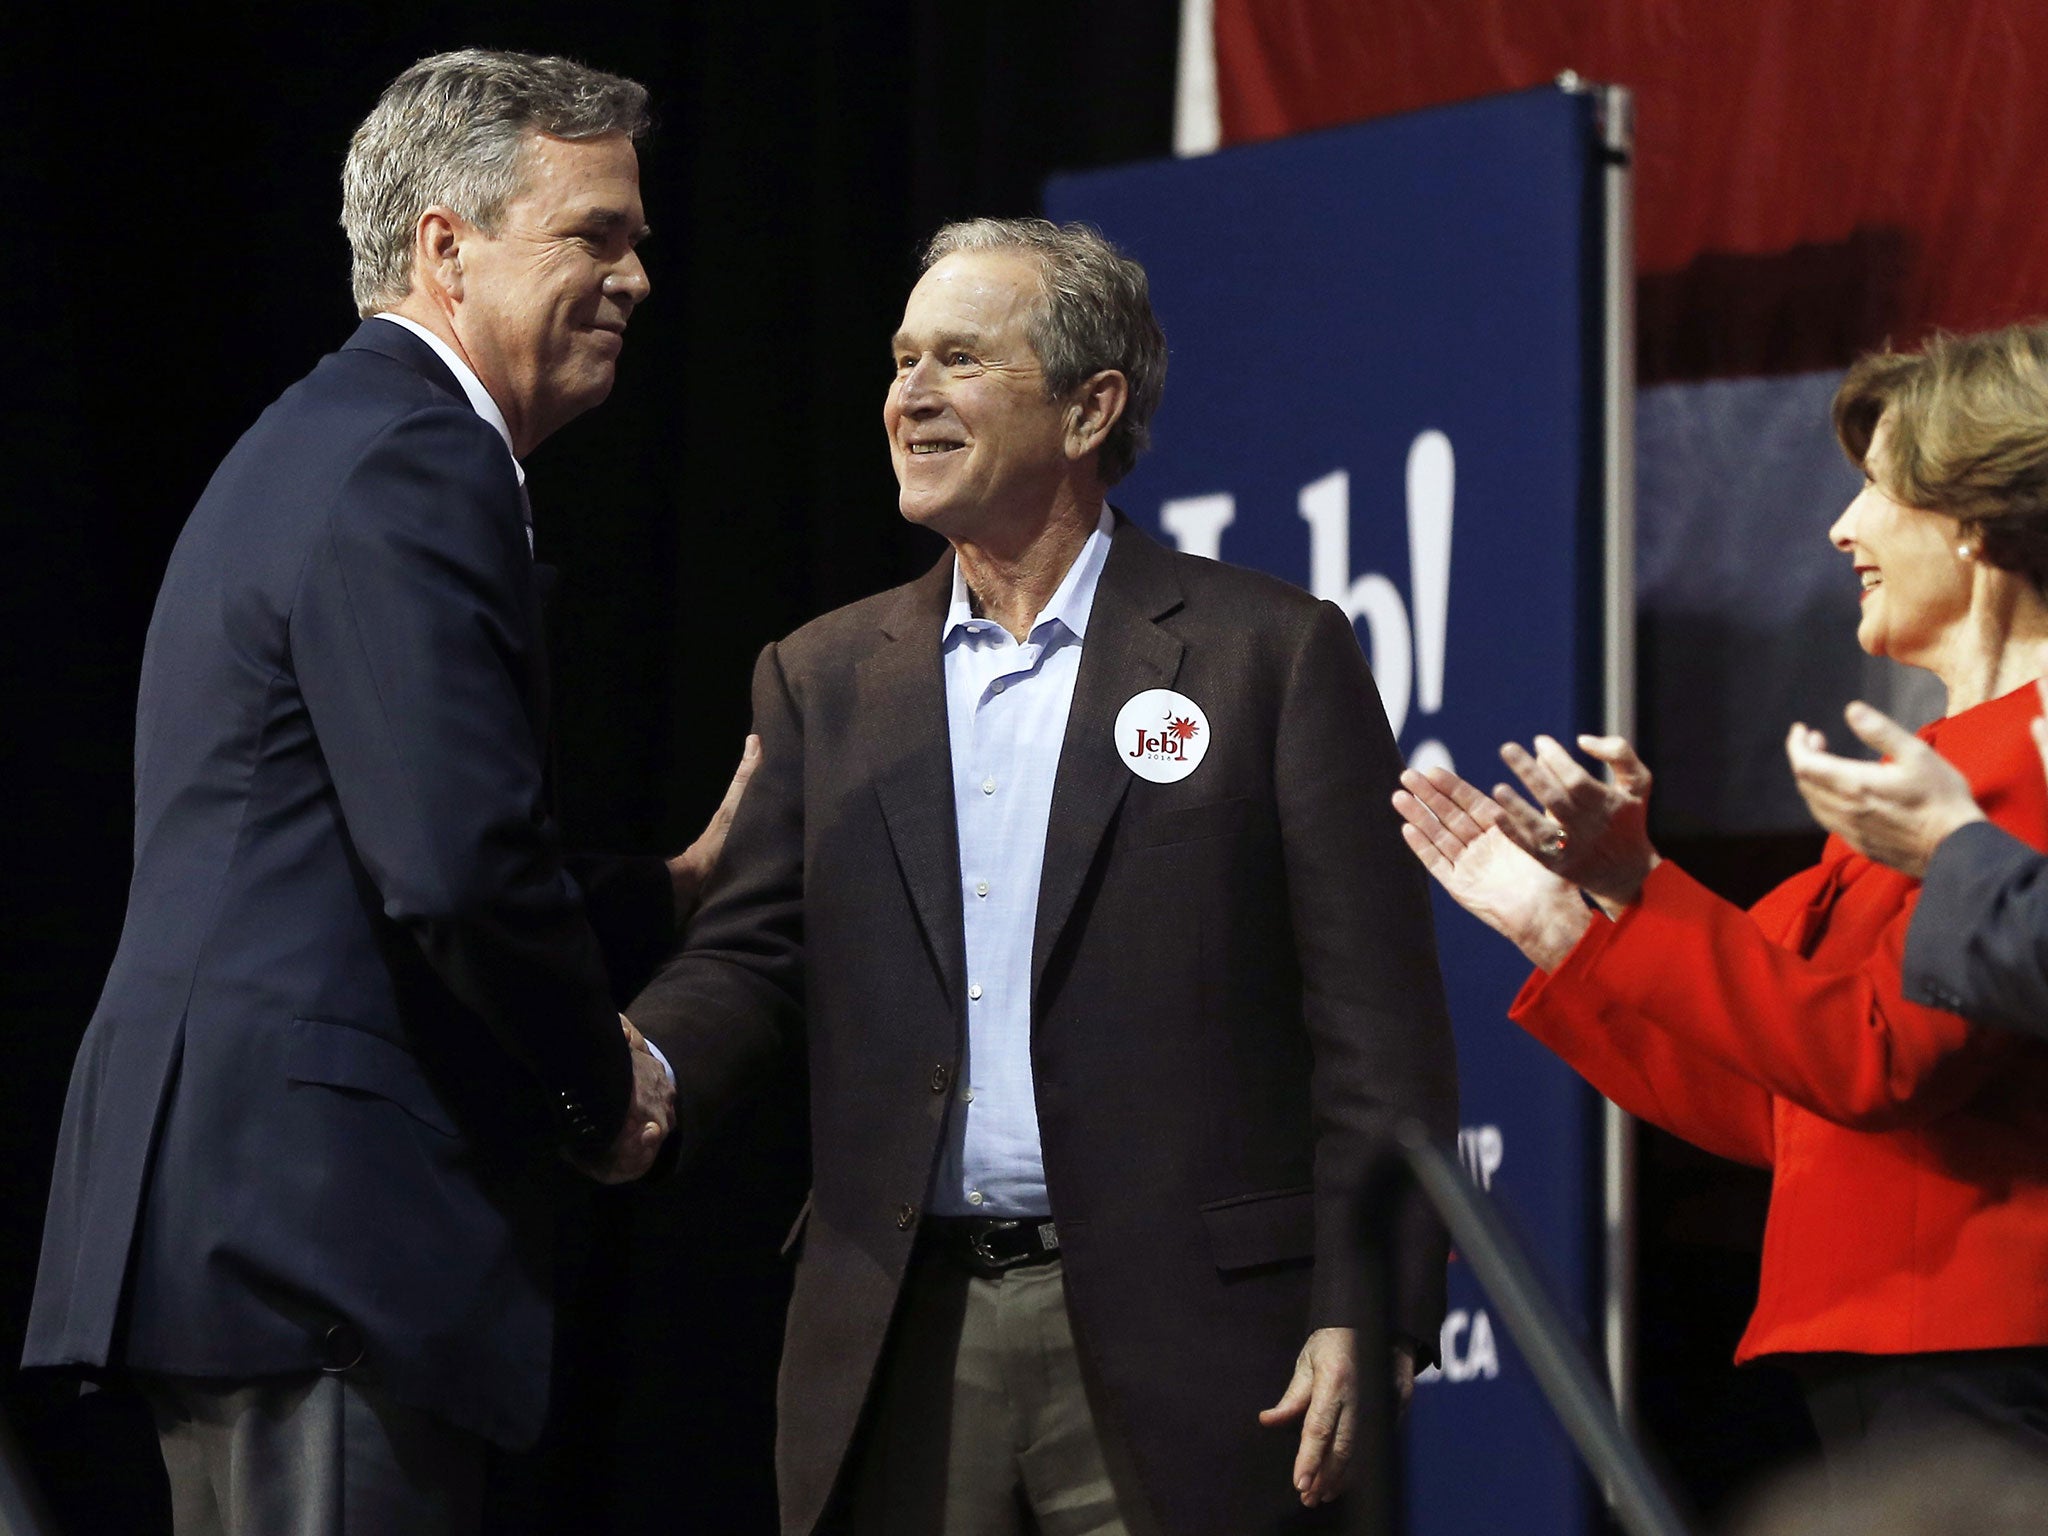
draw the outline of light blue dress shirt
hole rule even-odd
[[[974,617],[957,560],[942,645],[957,829],[960,848],[967,984],[967,1050],[929,1203],[939,1215],[1031,1216],[1049,1214],[1031,1065],[1031,966],[1039,888],[1052,796],[1090,612],[1110,543],[1113,518],[1107,510],[1021,644],[994,620]]]

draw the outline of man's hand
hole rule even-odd
[[[619,1019],[630,1048],[633,1073],[632,1095],[619,1132],[602,1160],[575,1159],[577,1166],[588,1176],[603,1184],[620,1184],[638,1179],[649,1171],[674,1123],[675,1090],[666,1070],[650,1051],[644,1037],[622,1014]]]
[[[1849,704],[1844,716],[1861,741],[1890,758],[1874,764],[1828,754],[1822,734],[1796,723],[1787,735],[1786,750],[1798,788],[1816,820],[1865,856],[1917,879],[1923,876],[1936,847],[1951,831],[1983,817],[1962,774],[1920,739],[1877,710],[1859,701]],[[2041,722],[2035,721],[2037,748],[2042,741]]]
[[[1259,1414],[1259,1423],[1270,1427],[1301,1418],[1304,1426],[1294,1467],[1294,1486],[1303,1504],[1312,1507],[1338,1497],[1347,1483],[1358,1415],[1355,1358],[1355,1329],[1330,1327],[1313,1331],[1298,1356],[1291,1381],[1279,1402]],[[1396,1345],[1393,1367],[1400,1401],[1405,1407],[1412,1389],[1414,1366],[1412,1354]]]
[[[703,832],[686,850],[667,861],[673,885],[678,927],[688,919],[719,860],[732,821],[761,756],[760,737],[750,734],[746,739],[741,760],[721,802]]]

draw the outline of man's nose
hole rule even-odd
[[[603,287],[607,293],[630,308],[645,300],[651,294],[651,280],[637,252],[629,251],[607,276]]]
[[[934,408],[938,402],[938,393],[936,389],[937,367],[935,360],[928,355],[920,357],[909,369],[897,375],[898,402],[906,412]]]

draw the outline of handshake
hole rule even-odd
[[[623,1013],[619,1019],[632,1055],[632,1094],[619,1132],[601,1157],[571,1154],[570,1161],[589,1177],[605,1185],[637,1181],[651,1169],[674,1125],[676,1099],[672,1071]],[[678,928],[687,920],[720,856],[734,815],[760,758],[760,738],[748,735],[739,765],[721,802],[702,834],[685,851],[668,861]]]
[[[621,1184],[642,1178],[652,1167],[674,1124],[676,1098],[669,1069],[634,1025],[622,1014],[619,1019],[630,1049],[632,1066],[632,1094],[619,1132],[601,1157],[572,1155],[570,1161],[587,1176],[602,1184]]]

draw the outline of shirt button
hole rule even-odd
[[[905,1202],[896,1209],[896,1225],[899,1230],[907,1230],[913,1226],[917,1217],[917,1211],[915,1206]]]
[[[975,1096],[973,1090],[970,1088],[962,1091],[961,1100],[964,1103],[973,1103]]]
[[[998,679],[990,686],[993,693],[999,694],[1004,691],[1006,684],[1004,680]]]
[[[977,881],[975,888],[975,892],[978,897],[984,898],[988,895],[990,887],[986,881]]]
[[[930,1088],[933,1093],[943,1093],[950,1082],[950,1069],[946,1064],[940,1063],[933,1067],[930,1077]]]
[[[995,792],[996,786],[993,777],[988,777],[983,782],[981,788],[984,795],[991,795]]]
[[[979,1206],[984,1203],[984,1197],[980,1191],[970,1191],[967,1195],[967,1201],[972,1205]]]
[[[968,990],[968,994],[971,1000],[979,1000],[983,994],[983,990],[980,984],[971,984]]]

